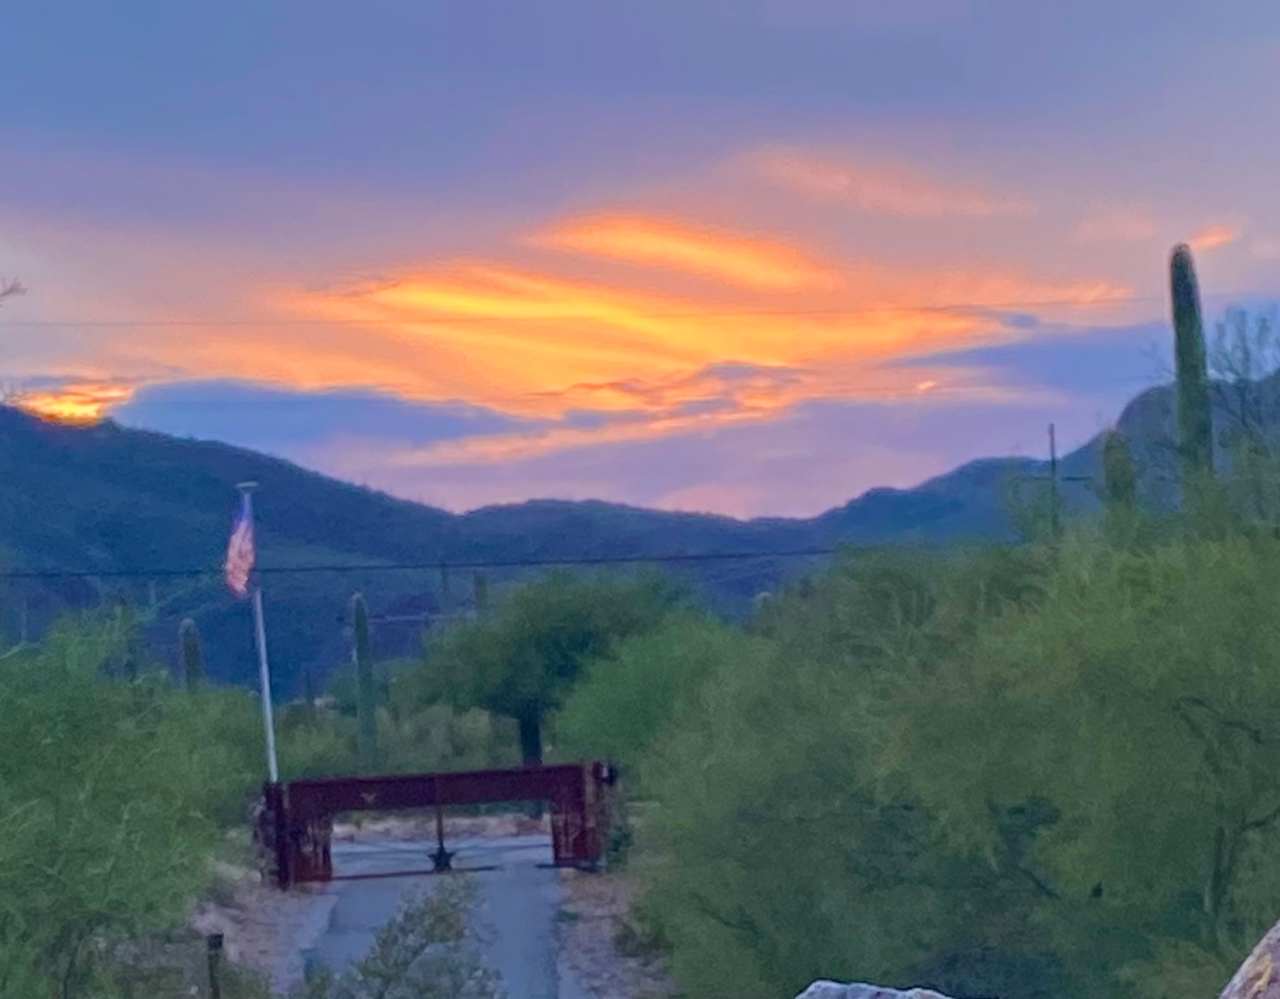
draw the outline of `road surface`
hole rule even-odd
[[[493,866],[495,870],[459,875],[474,879],[479,891],[478,917],[489,929],[482,951],[488,965],[500,974],[508,999],[590,999],[557,956],[556,924],[564,891],[555,870],[538,866],[551,860],[550,838],[542,834],[496,838],[462,838],[448,842],[457,869]],[[334,880],[325,889],[337,897],[326,929],[304,956],[304,961],[340,971],[365,955],[378,929],[394,916],[405,893],[428,889],[436,879],[430,876]],[[434,842],[425,840],[388,840],[379,842],[333,843],[334,875],[367,874],[429,868]]]

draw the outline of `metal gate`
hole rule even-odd
[[[448,869],[450,854],[444,849],[442,815],[444,806],[543,800],[550,805],[554,865],[593,869],[603,860],[607,830],[607,795],[616,778],[613,768],[601,762],[586,763],[446,773],[314,779],[265,784],[255,823],[255,837],[271,878],[283,890],[296,883],[330,880],[334,878],[330,844],[334,816],[343,812],[427,808],[436,809],[439,849],[433,858],[436,870]]]

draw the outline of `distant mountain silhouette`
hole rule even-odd
[[[110,421],[87,429],[48,423],[9,407],[0,407],[0,565],[11,570],[87,570],[104,573],[219,566],[240,482],[249,478],[262,484],[257,511],[260,566],[490,562],[736,552],[778,552],[852,544],[931,543],[1011,537],[1010,494],[1043,489],[1046,464],[1023,457],[976,460],[910,489],[879,488],[814,518],[738,520],[723,516],[650,510],[596,501],[541,500],[489,507],[458,515],[332,479],[288,462],[236,447],[119,427]],[[342,618],[350,594],[359,588],[369,597],[379,651],[386,656],[415,653],[424,618],[465,612],[470,606],[472,572],[455,570],[445,584],[438,569],[266,576],[266,602],[273,666],[282,695],[298,692],[304,668],[320,676],[348,658]],[[11,641],[24,615],[35,633],[66,609],[125,599],[145,614],[154,651],[165,662],[175,658],[177,623],[189,614],[200,623],[212,675],[225,682],[250,683],[256,675],[247,608],[231,599],[218,579],[156,575],[134,579],[102,577],[8,582],[0,628]],[[696,561],[671,567],[697,585],[711,605],[730,613],[745,610],[753,596],[822,559],[762,557],[743,561]],[[1172,389],[1162,386],[1131,401],[1118,421],[1144,462],[1154,469],[1163,461],[1159,444],[1171,434]],[[1064,476],[1097,476],[1100,447],[1096,439],[1062,459]],[[1097,503],[1088,482],[1063,484],[1065,506],[1079,511]],[[534,570],[511,567],[487,573],[496,585]]]

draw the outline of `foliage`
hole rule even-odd
[[[659,576],[596,577],[558,572],[505,593],[491,612],[461,624],[428,641],[427,670],[451,702],[464,709],[479,707],[515,719],[520,727],[522,758],[527,762],[542,760],[542,720],[560,706],[587,661],[606,653],[617,641],[650,628],[678,603],[680,596],[670,583]]]
[[[1213,473],[1213,439],[1212,412],[1205,343],[1199,293],[1191,251],[1187,245],[1179,245],[1174,249],[1170,263],[1172,307],[1175,332],[1175,356],[1177,383],[1178,441],[1186,482],[1192,483]]]
[[[164,928],[178,919],[208,876],[206,858],[252,779],[243,744],[227,739],[220,727],[235,705],[220,695],[181,696],[153,672],[126,683],[106,677],[107,668],[120,660],[122,638],[109,628],[67,625],[43,646],[6,657],[0,675],[0,950],[0,995],[91,995],[109,944]]]
[[[766,608],[754,654],[725,659],[640,765],[660,810],[641,843],[653,873],[648,903],[672,943],[672,967],[691,995],[751,997],[795,994],[816,977],[843,977],[906,985],[932,974],[932,984],[953,984],[972,959],[998,943],[1005,952],[1036,957],[1041,943],[1025,925],[1026,890],[1003,882],[975,855],[949,849],[926,811],[908,797],[886,792],[877,770],[879,696],[888,673],[931,660],[970,635],[975,614],[1012,600],[1033,599],[1042,567],[1038,555],[1000,551],[967,558],[918,552],[873,555],[795,588]],[[925,965],[951,957],[951,977]]]
[[[495,999],[503,994],[496,975],[482,964],[475,943],[475,926],[471,914],[476,899],[468,883],[458,878],[444,878],[433,883],[433,888],[405,901],[396,917],[379,931],[368,954],[349,971],[338,977],[323,969],[293,993],[293,999]]]
[[[1272,892],[1280,887],[1280,857],[1261,834],[1280,818],[1280,804],[1271,775],[1280,764],[1280,738],[1269,721],[1280,707],[1280,678],[1270,666],[1280,648],[1280,544],[1236,537],[1224,541],[1186,540],[1135,553],[1082,543],[1063,560],[1037,610],[991,622],[969,653],[949,658],[945,669],[900,681],[902,713],[885,737],[902,780],[943,816],[958,844],[998,856],[1002,836],[990,810],[1036,799],[1048,801],[1059,818],[1045,824],[1018,862],[1018,870],[1043,886],[1038,916],[1076,966],[1111,975],[1130,951],[1121,934],[1102,932],[1106,926],[1123,926],[1149,942],[1173,937],[1219,955],[1241,953],[1275,917],[1270,900],[1257,897],[1260,877]],[[1118,954],[1100,946],[1102,938],[1124,945]]]
[[[761,642],[702,614],[684,610],[662,621],[654,630],[635,634],[619,642],[609,653],[590,662],[555,723],[562,755],[572,758],[604,758],[615,762],[628,774],[687,701],[695,695],[710,673],[722,663],[744,660],[759,653]]]
[[[1280,672],[1280,540],[1227,529],[1213,536],[1140,533],[1143,543],[1117,547],[1103,534],[1077,530],[1056,552],[1033,548],[873,554],[810,580],[762,607],[755,655],[724,655],[640,756],[641,778],[656,800],[658,820],[643,827],[638,848],[651,877],[647,903],[671,943],[673,968],[691,995],[752,997],[789,994],[818,976],[934,986],[954,995],[1166,997],[1217,987],[1276,917],[1280,858],[1274,839],[1280,804],[1273,777],[1280,764]]]

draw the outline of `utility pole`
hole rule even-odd
[[[1055,542],[1060,540],[1062,531],[1059,482],[1091,482],[1094,477],[1086,475],[1064,476],[1059,475],[1059,464],[1056,443],[1056,425],[1051,422],[1048,427],[1050,462],[1049,480],[1050,488],[1050,515],[1052,536]]]
[[[1060,537],[1061,531],[1058,485],[1058,464],[1056,444],[1056,426],[1051,422],[1048,427],[1050,458],[1050,486],[1051,508],[1051,533],[1056,542]]]

